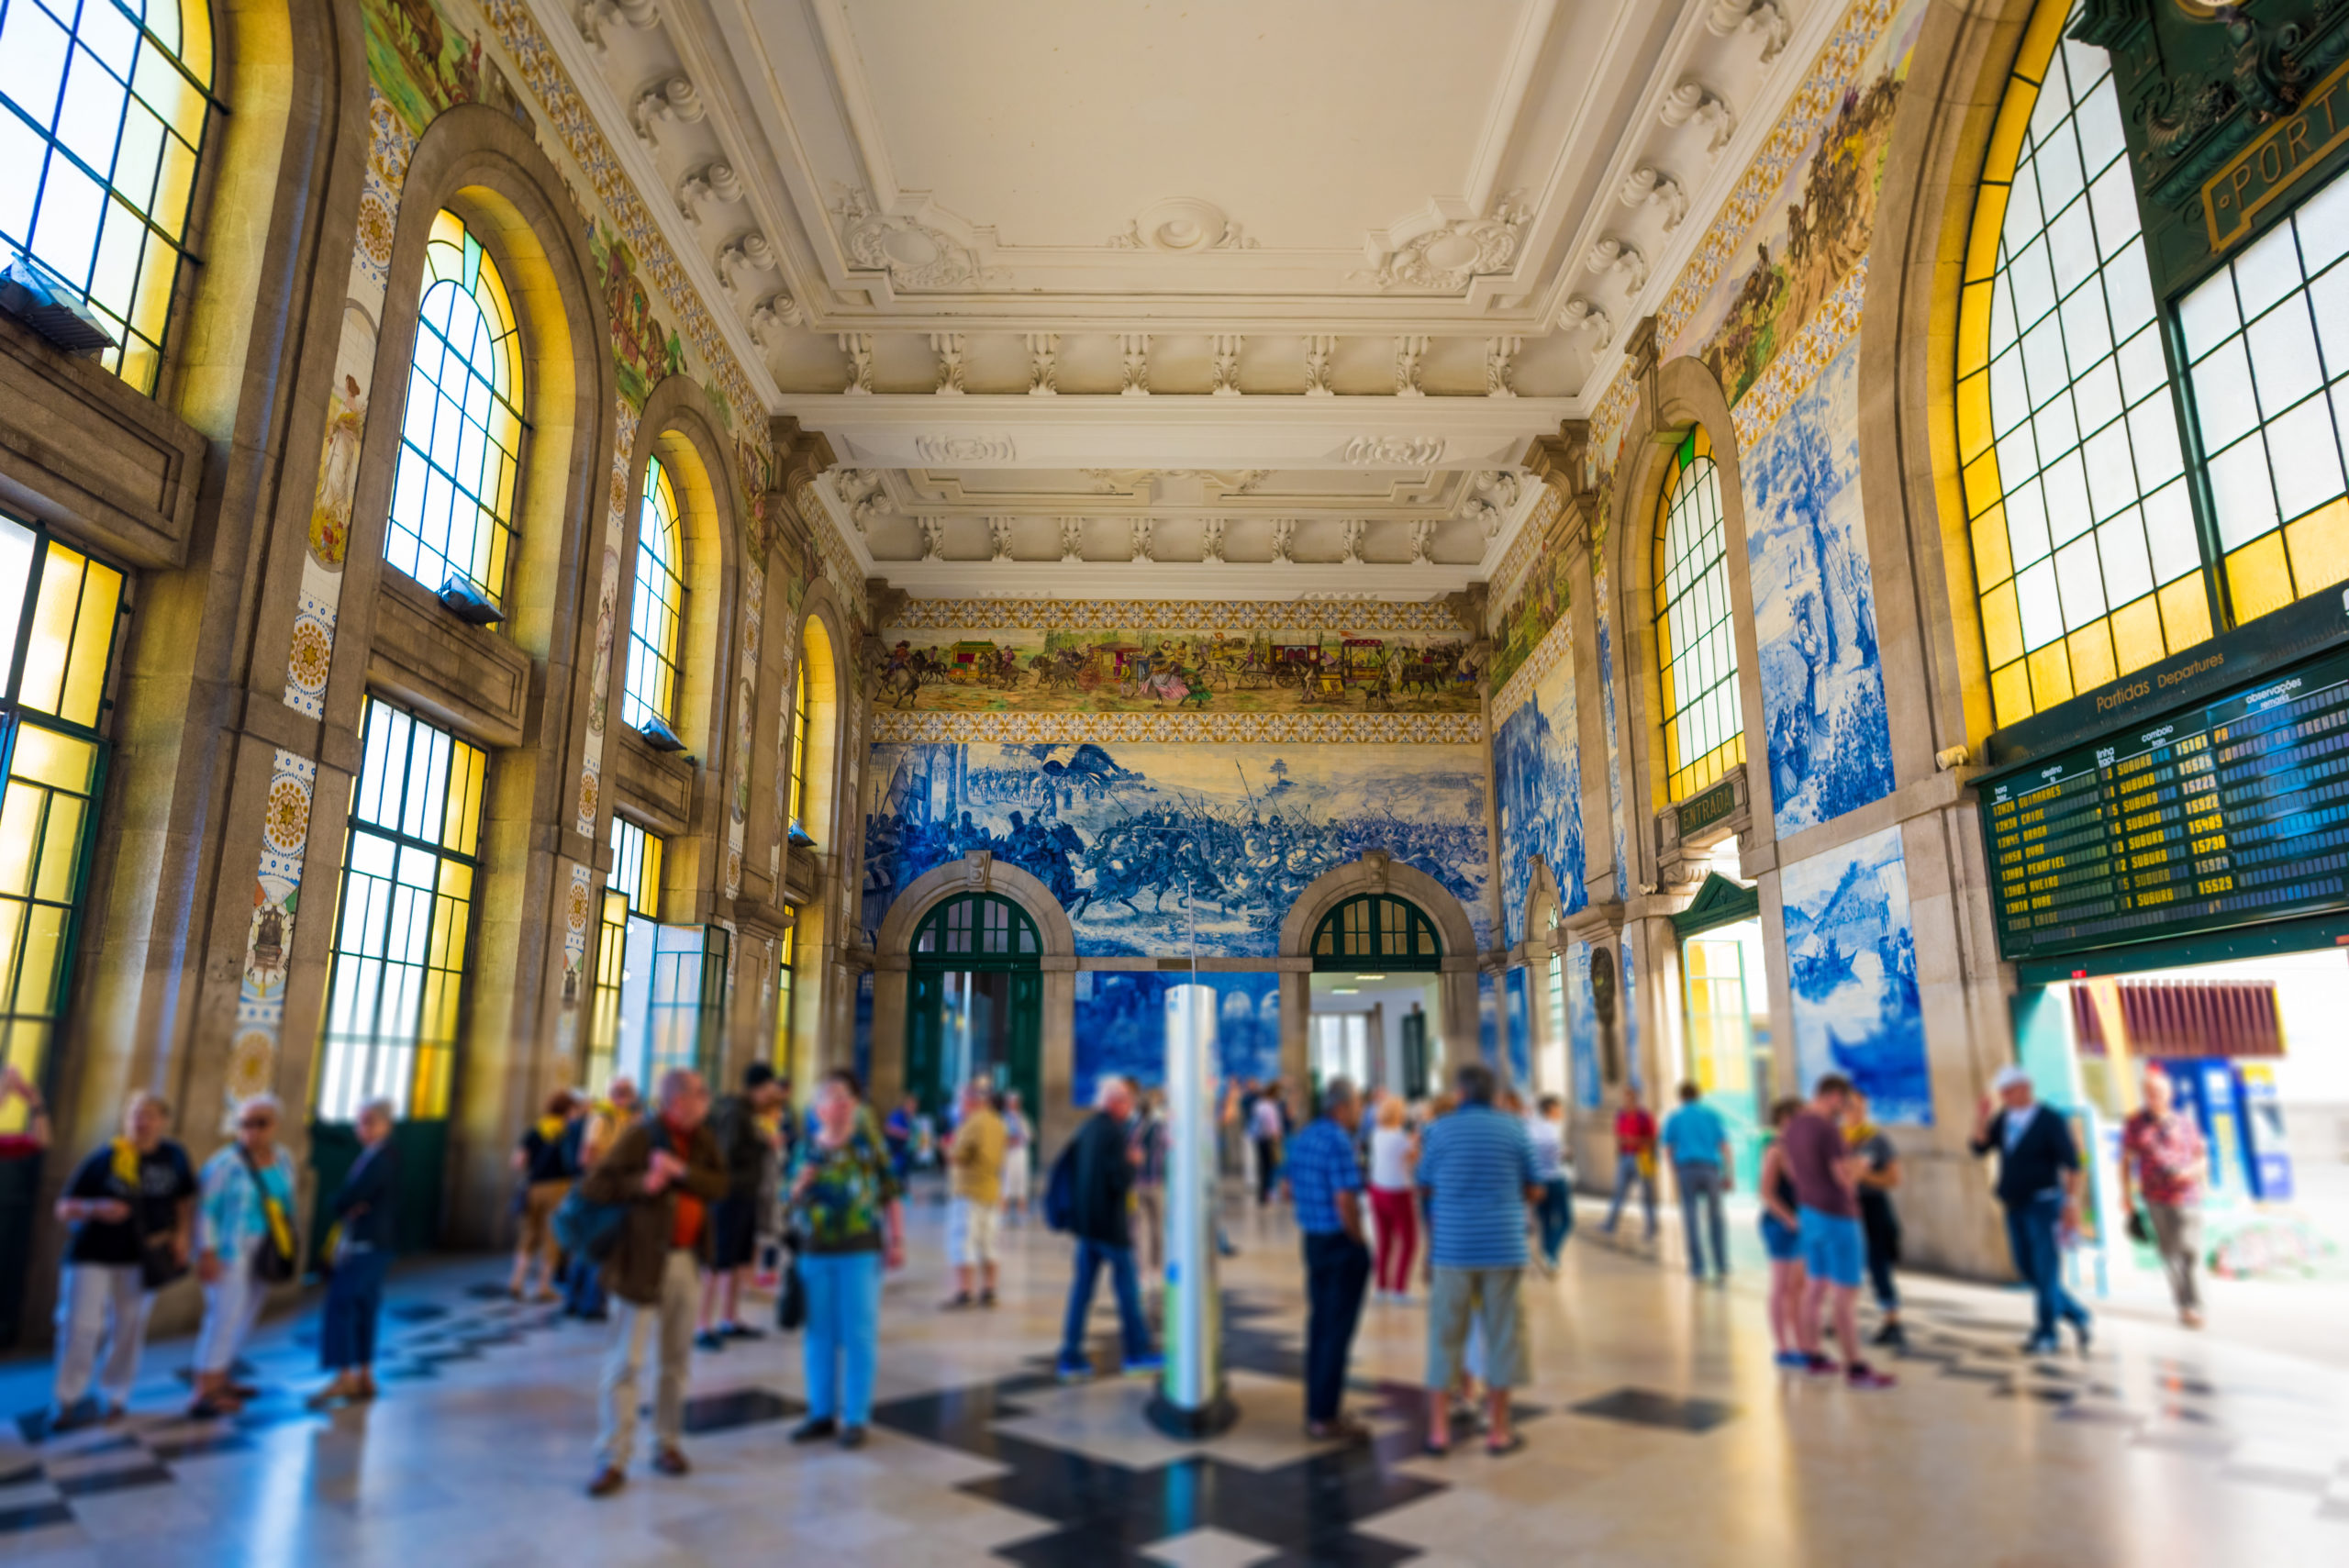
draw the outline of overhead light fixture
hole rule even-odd
[[[485,626],[503,621],[503,614],[475,584],[462,576],[451,574],[445,581],[436,596],[445,608],[462,621],[474,626]]]
[[[1332,987],[1330,994],[1336,995],[1353,995],[1358,994],[1358,990],[1353,987]]]
[[[1381,982],[1386,980],[1388,976],[1382,974],[1357,974],[1354,978],[1359,982]]]
[[[69,354],[92,355],[116,346],[116,340],[88,307],[80,294],[61,276],[20,252],[0,272],[0,311],[19,319],[50,344]]]

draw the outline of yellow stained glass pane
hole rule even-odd
[[[59,709],[60,717],[93,728],[98,722],[112,642],[113,625],[119,601],[122,580],[120,573],[95,562],[86,564],[80,606]]]
[[[2117,672],[2109,628],[2109,617],[2100,618],[2066,638],[2071,661],[2073,684],[2076,690],[2087,690],[2102,684],[2115,678]]]
[[[2268,533],[2226,556],[2224,576],[2232,614],[2238,625],[2292,602],[2294,595],[2281,530]]]
[[[173,241],[183,237],[196,171],[196,156],[193,147],[176,139],[164,139],[154,201],[149,213],[158,228]]]
[[[1991,319],[1991,299],[1994,284],[1987,280],[1965,284],[1962,292],[1956,348],[1956,364],[1969,370],[1987,365]]]
[[[2009,152],[1998,183],[1993,183],[1987,169],[1985,183],[1979,187],[1963,275],[1967,282],[1992,279],[1997,266],[1998,244],[2010,192],[2005,181],[2011,179],[2015,165],[2014,156]],[[1961,373],[1969,373],[1981,367],[1978,362],[1961,363]],[[2028,105],[2021,117],[2027,123]],[[2014,106],[2010,96],[2009,107]]]
[[[2009,580],[1987,592],[1981,598],[1986,653],[1993,667],[2001,667],[2020,659],[2024,651],[2015,585]]]
[[[60,906],[36,904],[27,911],[22,961],[18,968],[11,1010],[17,1013],[52,1016],[56,1010],[58,967],[61,956],[63,922],[69,911]]]
[[[2119,672],[2125,673],[2160,659],[2166,651],[2157,596],[2149,594],[2112,612],[2110,617],[2115,660]]]
[[[1988,508],[2003,500],[2004,491],[1995,447],[1964,466],[1963,478],[1968,516],[1979,516]]]
[[[53,541],[47,546],[18,693],[19,704],[48,713],[59,712],[78,611],[86,558]]]
[[[427,1048],[418,1052],[410,1116],[418,1120],[437,1120],[445,1118],[448,1113],[453,1052],[445,1049]]]
[[[30,893],[47,792],[20,782],[7,784],[5,797],[0,797],[0,894],[21,897]]]
[[[1993,439],[1989,395],[1989,380],[1987,370],[1967,374],[1958,383],[1955,409],[1959,434],[1960,457],[1962,462],[1970,462],[1990,448]]]
[[[640,885],[638,906],[650,917],[657,918],[663,840],[647,833],[644,840],[644,851]]]
[[[2036,707],[2043,708],[2068,699],[2075,692],[2066,644],[2059,639],[2032,652],[2026,661],[2031,672],[2031,685]]]
[[[455,247],[454,259],[445,253],[435,261],[435,277],[456,276],[462,264],[462,251],[465,236],[462,222],[453,212],[443,209],[435,215],[430,228],[429,243]]]
[[[59,788],[87,795],[92,787],[98,753],[96,745],[31,723],[18,724],[10,766],[14,777],[32,780]]]
[[[2207,639],[2212,635],[2209,599],[2203,575],[2199,571],[2162,587],[2156,593],[2169,651],[2178,651]]]
[[[2014,67],[2015,74],[2032,82],[2044,82],[2067,22],[2075,7],[2070,0],[2043,0],[2029,22]],[[2035,104],[2035,95],[2028,95]]]
[[[1709,455],[1713,450],[1709,431],[1706,427],[1699,425],[1693,428],[1693,456],[1699,458]]]
[[[2301,598],[2349,577],[2349,495],[2333,500],[2312,513],[2285,526],[2284,531],[2293,585]]]
[[[23,948],[26,920],[31,906],[20,899],[0,897],[0,996],[4,996],[16,971],[17,958]]]
[[[80,858],[82,830],[86,810],[85,803],[75,795],[51,794],[32,891],[36,897],[57,903],[69,903],[73,899]]]
[[[176,253],[161,246],[149,250],[131,305],[130,324],[136,332],[150,339],[159,339],[167,323],[172,293],[177,278]]]
[[[209,86],[213,76],[213,39],[210,16],[202,0],[184,0],[178,9],[182,30],[181,41],[176,51],[198,82]]]
[[[1990,508],[1971,525],[1977,587],[1986,595],[1993,588],[2008,583],[2013,573],[2006,515],[2002,504]],[[1993,654],[1993,662],[2004,662],[2000,656]]]

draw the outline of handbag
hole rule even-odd
[[[141,1290],[150,1293],[158,1291],[185,1274],[189,1270],[173,1251],[173,1233],[155,1233],[146,1229],[146,1212],[141,1200],[139,1157],[125,1139],[116,1140],[114,1176],[126,1187],[140,1248],[139,1262]],[[127,1178],[122,1168],[127,1162],[131,1169]]]
[[[778,1285],[776,1302],[776,1322],[778,1329],[786,1332],[797,1331],[804,1327],[807,1319],[807,1291],[799,1264],[800,1239],[795,1230],[784,1235],[783,1244],[787,1255]]]
[[[267,1223],[264,1238],[253,1255],[254,1275],[264,1284],[284,1284],[295,1277],[296,1259],[291,1224],[282,1206],[269,1190],[249,1150],[239,1145],[239,1159],[259,1194]]]

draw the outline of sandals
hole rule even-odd
[[[1511,1432],[1505,1440],[1496,1443],[1488,1440],[1486,1445],[1486,1451],[1488,1457],[1498,1458],[1512,1454],[1526,1447],[1526,1440],[1520,1433]]]

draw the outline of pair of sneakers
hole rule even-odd
[[[1816,1377],[1832,1377],[1840,1371],[1850,1387],[1868,1391],[1887,1389],[1896,1385],[1898,1380],[1890,1374],[1879,1372],[1862,1361],[1854,1361],[1847,1366],[1841,1366],[1831,1358],[1821,1353],[1794,1351],[1778,1352],[1776,1364]]]

